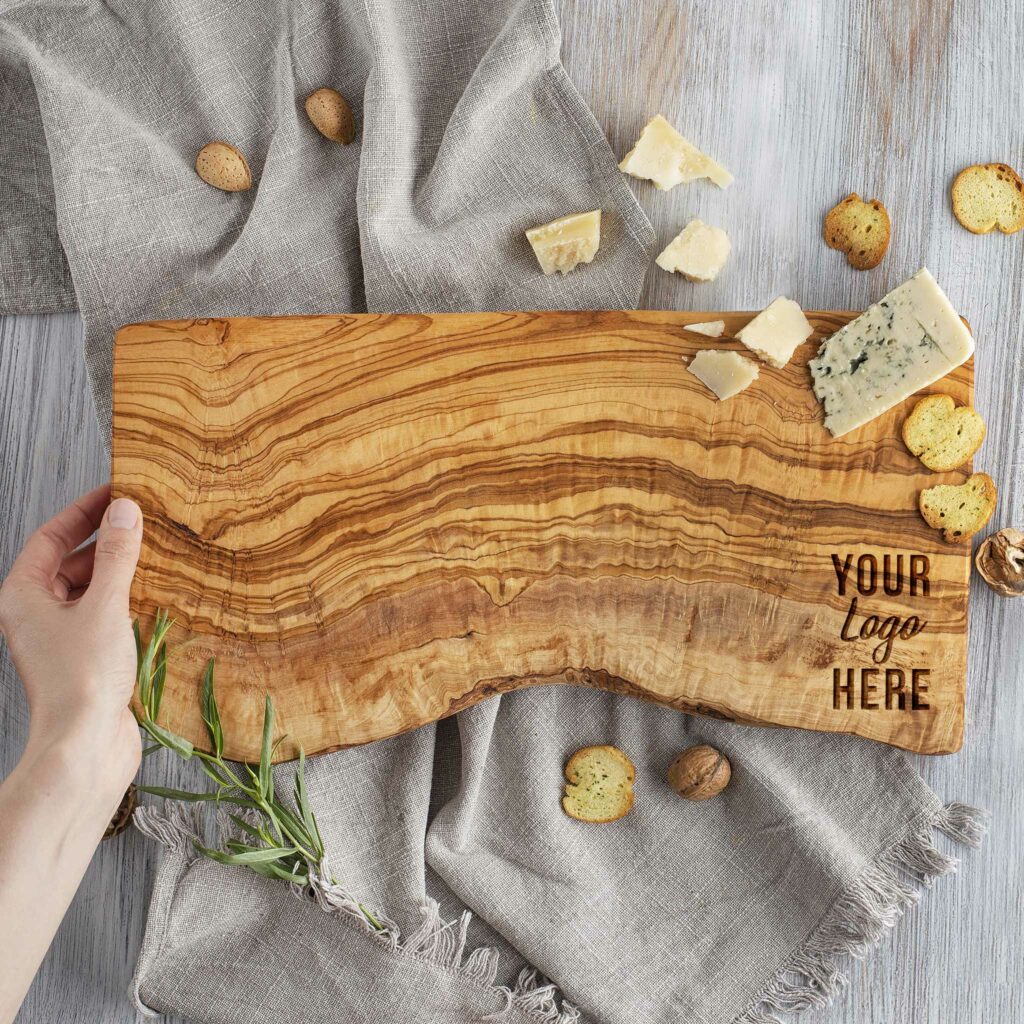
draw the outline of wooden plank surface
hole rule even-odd
[[[283,759],[386,738],[456,712],[496,693],[563,680],[636,695],[683,710],[737,720],[857,734],[926,753],[949,753],[962,744],[970,544],[949,544],[916,510],[921,488],[965,481],[970,469],[934,475],[904,448],[899,430],[913,399],[838,440],[825,429],[806,363],[853,314],[809,313],[814,332],[782,370],[766,366],[748,390],[722,403],[684,367],[703,348],[748,352],[735,337],[752,313],[621,312],[370,315],[192,320],[131,325],[118,332],[115,349],[113,491],[140,501],[147,524],[133,596],[147,623],[163,607],[176,619],[160,723],[201,746],[209,744],[194,695],[205,663],[215,657],[219,703],[232,758],[259,760],[264,686],[274,700]],[[969,405],[972,362],[934,385]],[[726,334],[716,342],[685,330],[685,324],[722,319]]]
[[[635,190],[665,243],[693,214],[729,229],[735,241],[731,265],[713,285],[692,285],[652,268],[643,305],[654,308],[753,308],[784,291],[811,308],[862,308],[925,262],[971,321],[979,346],[976,402],[990,430],[976,467],[993,475],[1002,495],[991,528],[1021,524],[1024,519],[1024,340],[1024,237],[970,236],[951,218],[946,189],[959,168],[976,161],[1005,160],[1024,168],[1024,83],[1015,72],[1024,34],[1017,0],[884,4],[858,0],[740,3],[610,0],[562,0],[563,60],[620,155],[657,109],[738,174],[729,192],[695,186],[664,194],[638,183]],[[992,809],[993,829],[982,851],[966,853],[959,877],[942,880],[866,960],[851,966],[852,985],[834,1008],[805,1014],[808,1024],[937,1024],[1024,1020],[1024,910],[1018,897],[1024,860],[1024,657],[1024,601],[999,599],[975,577],[972,586],[966,744],[957,755],[912,760],[938,794]],[[6,570],[30,529],[109,473],[88,404],[77,317],[0,319],[0,519],[0,570]],[[135,1023],[126,992],[142,930],[155,850],[132,833],[100,849],[18,1020],[19,1024]],[[891,252],[877,270],[858,275],[819,240],[823,212],[852,188],[884,199],[894,218]],[[5,649],[0,674],[0,771],[10,771],[24,743],[28,714]],[[170,761],[144,770],[146,781],[174,785],[196,782]]]

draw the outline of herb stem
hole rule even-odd
[[[263,734],[258,771],[243,761],[248,783],[223,759],[224,735],[214,692],[214,658],[208,662],[201,685],[201,713],[208,732],[212,752],[196,749],[192,743],[157,724],[165,685],[168,657],[165,638],[174,624],[166,610],[158,610],[149,642],[143,643],[138,620],[133,624],[137,653],[137,697],[142,710],[134,709],[139,725],[154,742],[145,750],[147,755],[159,748],[169,749],[186,761],[196,756],[202,771],[216,784],[216,791],[193,792],[141,786],[141,790],[169,799],[228,803],[258,815],[259,824],[253,824],[235,814],[229,815],[240,831],[258,842],[256,846],[230,838],[223,849],[209,849],[194,839],[196,850],[220,863],[244,866],[264,876],[307,885],[314,870],[319,870],[325,859],[324,844],[306,793],[304,756],[300,748],[293,796],[294,810],[275,792],[271,761],[284,737],[273,740],[273,706],[269,694],[265,700]],[[360,911],[374,929],[384,932],[384,927],[369,909],[357,902]]]

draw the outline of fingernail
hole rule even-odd
[[[107,518],[108,524],[116,528],[130,529],[135,527],[139,519],[140,509],[135,502],[127,498],[118,498],[108,507]]]

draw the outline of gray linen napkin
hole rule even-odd
[[[827,1000],[843,982],[836,957],[864,950],[917,897],[917,883],[952,870],[955,862],[932,845],[932,828],[974,845],[981,835],[977,811],[937,801],[900,753],[851,738],[735,727],[592,691],[558,686],[493,698],[450,721],[374,745],[317,758],[308,765],[308,782],[339,886],[321,882],[309,894],[193,856],[189,838],[210,826],[189,812],[142,810],[137,823],[169,847],[156,882],[135,984],[140,1006],[212,1024],[268,1024],[272,1021],[569,1023],[574,1020],[756,1024]],[[199,0],[16,0],[0,5],[0,86],[5,122],[0,138],[0,311],[22,312],[71,308],[69,273],[86,326],[86,353],[99,419],[109,427],[112,332],[122,323],[164,317],[340,311],[631,307],[638,299],[654,238],[594,120],[564,74],[551,0],[368,0],[360,5],[252,0],[213,7]],[[590,742],[616,742],[638,765],[637,808],[618,824],[597,829],[569,819],[559,809],[562,764],[573,749]],[[594,265],[564,278],[539,274],[522,230],[561,213],[603,208],[603,246]],[[703,740],[722,748],[734,762],[734,780],[722,798],[705,805],[684,804],[660,783],[669,760],[684,746]],[[229,196],[205,186],[190,169],[195,152],[211,138],[224,138],[246,152],[258,186]],[[350,148],[327,143],[311,130],[300,105],[306,93],[328,83],[353,99],[360,133]],[[388,917],[384,933],[368,930],[352,898]]]

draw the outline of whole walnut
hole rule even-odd
[[[681,796],[688,800],[699,801],[710,799],[725,789],[731,778],[731,765],[727,757],[716,749],[708,745],[698,745],[685,750],[674,760],[667,773],[667,781]]]
[[[131,824],[133,813],[137,804],[137,789],[135,783],[130,783],[112,819],[108,825],[103,835],[103,839],[110,839],[122,833]]]
[[[989,537],[979,546],[976,557],[976,565],[981,576],[992,589],[1002,596],[1011,597],[1024,595],[1024,532],[1008,527]]]

